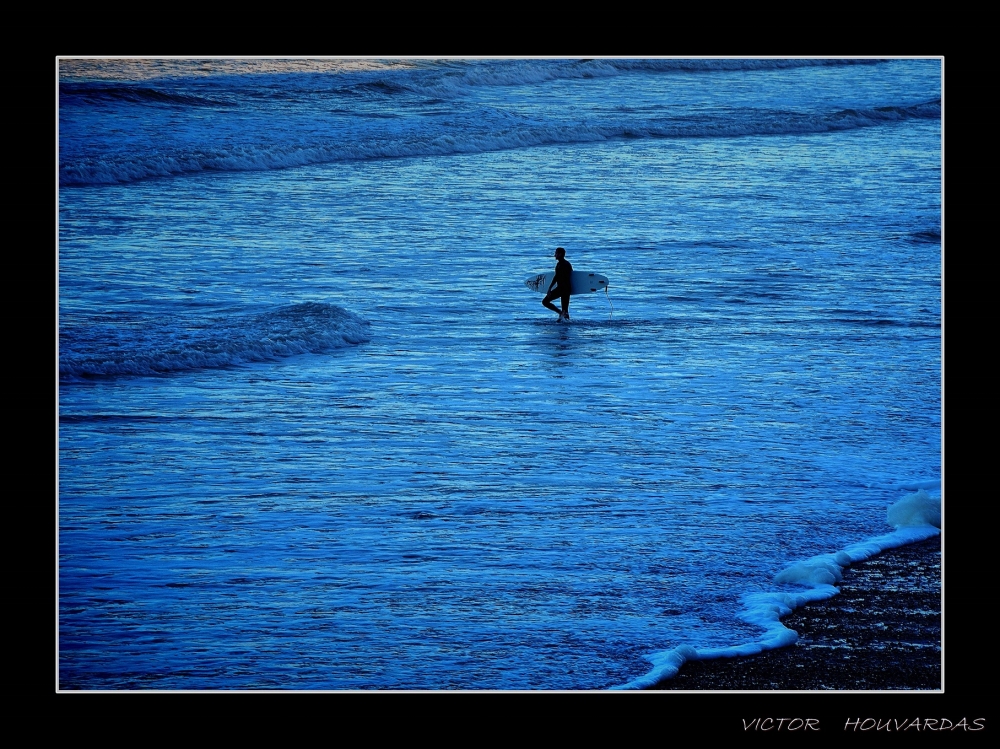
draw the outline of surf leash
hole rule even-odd
[[[607,284],[606,286],[605,284],[605,289],[606,295],[610,305],[611,305],[611,313],[609,313],[609,320],[612,318],[613,314],[613,305],[610,300],[610,297],[608,292],[609,284]]]

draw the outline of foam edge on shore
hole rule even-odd
[[[787,567],[776,575],[775,582],[779,584],[804,586],[804,590],[792,592],[774,591],[747,594],[742,599],[745,608],[737,615],[743,620],[761,627],[765,633],[756,641],[728,647],[698,649],[686,644],[646,656],[654,666],[649,672],[625,684],[611,687],[616,690],[643,689],[675,676],[687,661],[748,656],[793,644],[798,640],[798,634],[784,625],[780,620],[799,606],[830,598],[840,592],[835,584],[843,579],[843,568],[877,555],[886,550],[925,540],[940,534],[941,514],[940,480],[901,485],[900,490],[916,490],[887,508],[887,522],[895,531],[851,545],[835,553],[819,555]]]

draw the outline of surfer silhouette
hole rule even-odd
[[[565,258],[565,249],[559,246],[555,251],[554,256],[557,260],[554,278],[542,303],[546,308],[559,313],[559,321],[570,321],[569,306],[570,301],[572,266]],[[551,301],[560,296],[562,309],[557,308]]]

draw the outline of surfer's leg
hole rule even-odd
[[[569,315],[570,295],[566,293],[561,299],[562,308],[560,312],[566,319],[569,319]]]
[[[551,292],[546,295],[542,302],[543,305],[550,310],[561,314],[560,309],[555,306],[551,301],[559,296],[559,292]]]

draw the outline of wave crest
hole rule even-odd
[[[326,303],[301,303],[253,315],[237,315],[211,320],[173,320],[152,325],[145,320],[102,321],[96,324],[69,327],[60,331],[60,375],[65,381],[120,376],[162,375],[185,370],[222,367],[277,359],[300,354],[321,353],[370,341],[370,323],[345,309]]]

